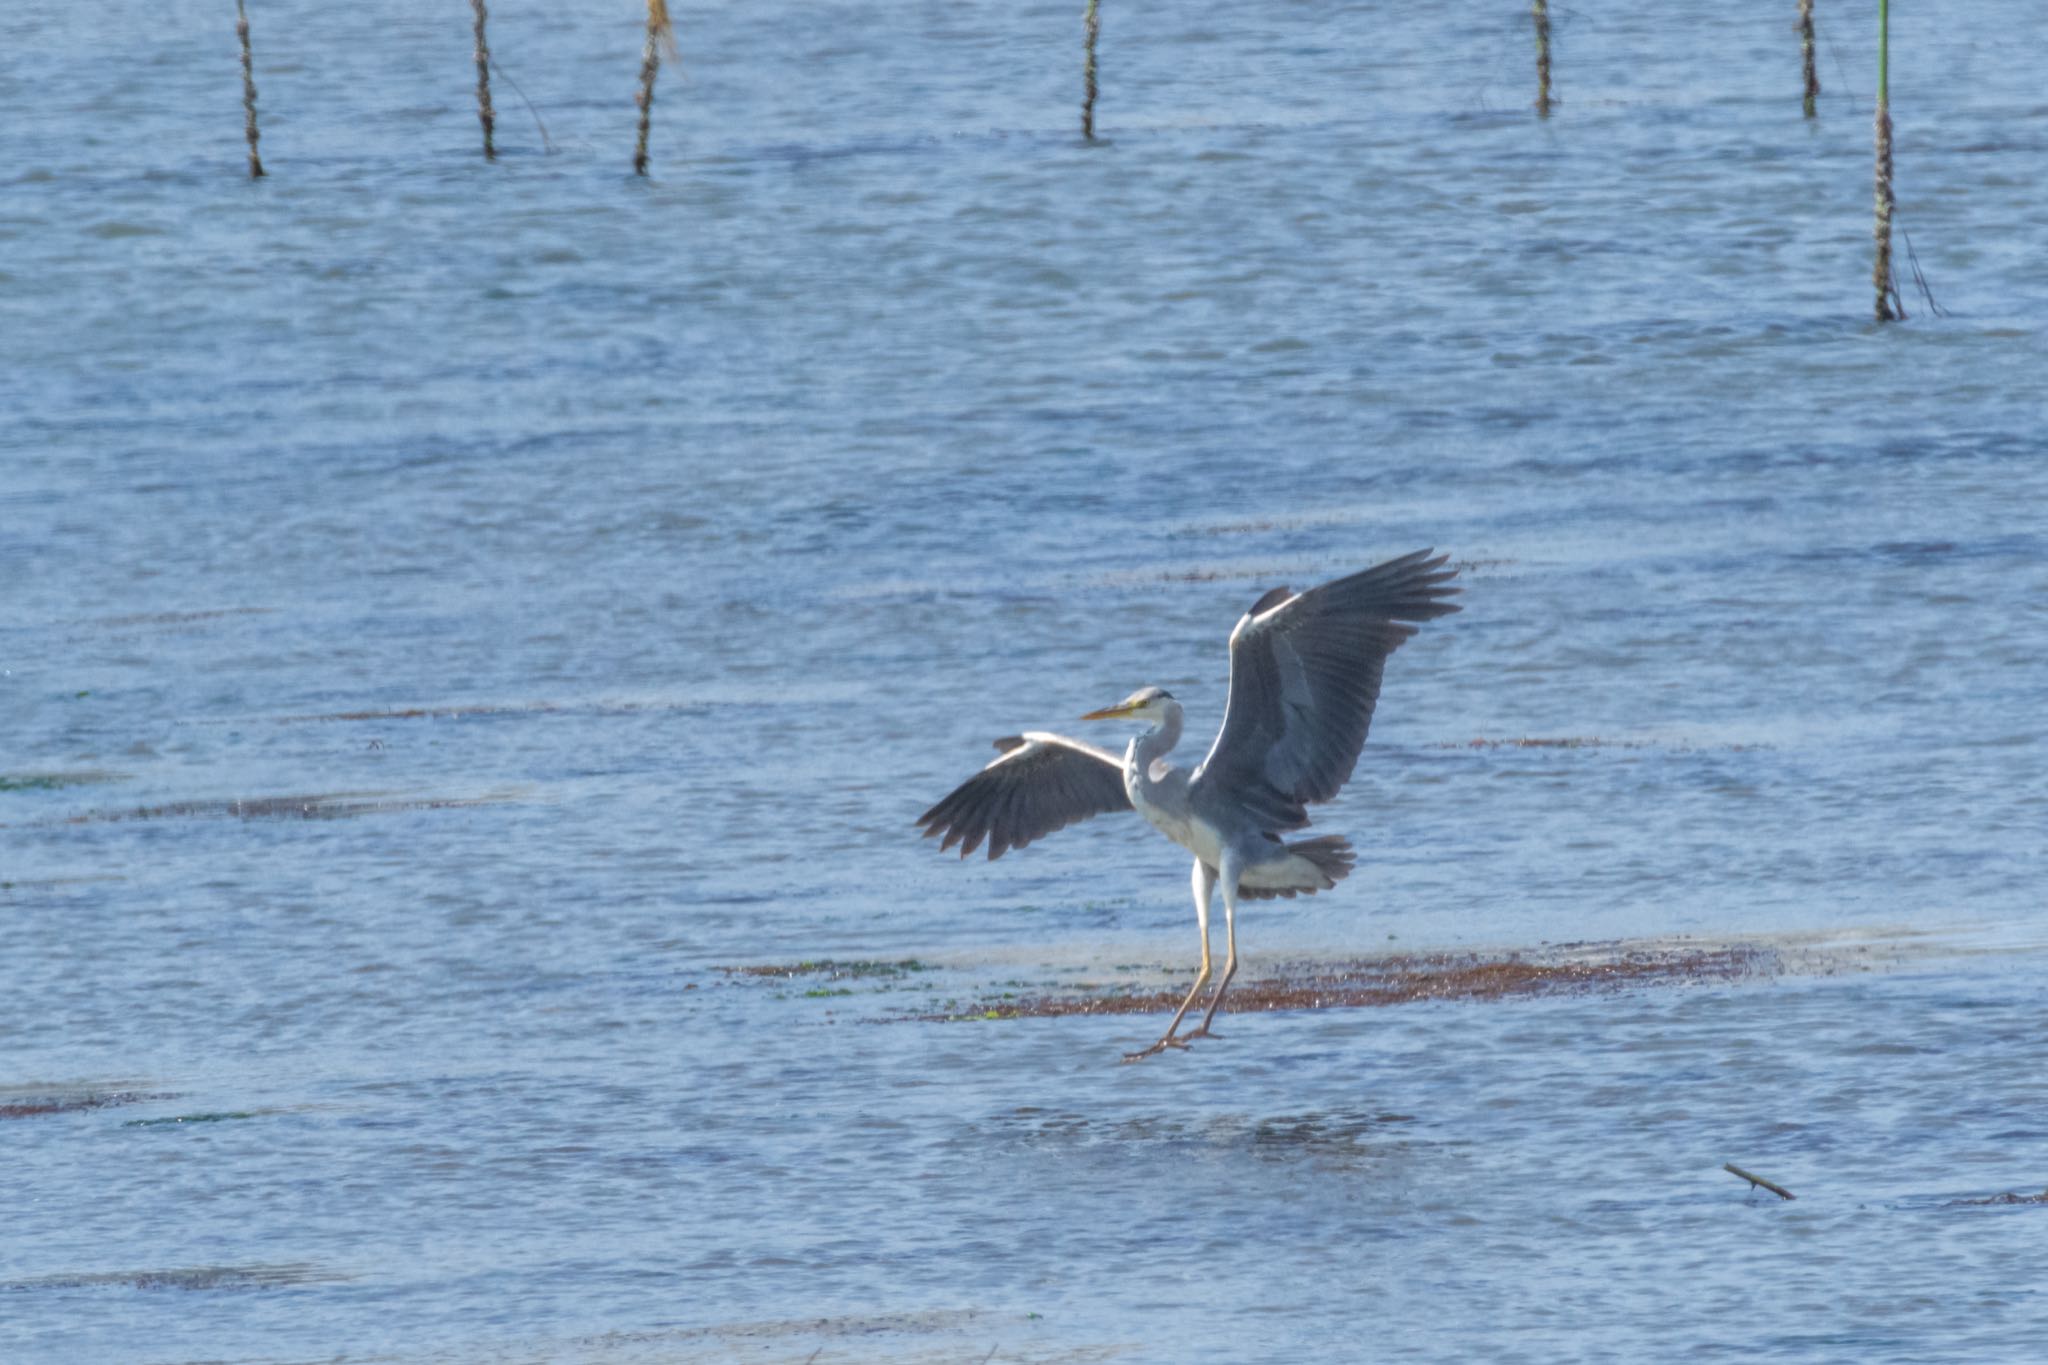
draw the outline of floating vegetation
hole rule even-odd
[[[1093,588],[1125,589],[1160,583],[1202,583],[1236,581],[1278,585],[1324,576],[1348,562],[1338,558],[1321,557],[1280,564],[1269,562],[1236,563],[1218,562],[1176,566],[1129,568],[1048,578],[1035,585],[1051,595],[1075,585]],[[1275,528],[1277,524],[1244,523],[1220,527],[1189,527],[1194,533],[1216,535]],[[1516,562],[1512,560],[1471,560],[1455,562],[1457,570],[1498,567]],[[913,591],[929,591],[922,584]]]
[[[1056,1143],[1067,1146],[1113,1144],[1122,1147],[1162,1146],[1236,1150],[1256,1158],[1294,1160],[1307,1156],[1347,1161],[1371,1156],[1406,1144],[1410,1137],[1403,1127],[1416,1122],[1414,1115],[1357,1109],[1313,1112],[1262,1117],[1238,1114],[1194,1115],[1116,1114],[1098,1117],[1077,1111],[1026,1105],[992,1115],[987,1121],[999,1134],[1020,1136],[1035,1143]]]
[[[628,715],[651,712],[677,711],[694,712],[722,702],[722,698],[702,699],[658,699],[639,701],[551,702],[484,702],[462,705],[374,708],[325,713],[284,715],[273,718],[279,724],[371,721],[460,719],[478,717],[571,714]]]
[[[78,786],[121,781],[128,778],[128,774],[86,770],[85,771],[0,774],[0,793],[28,791],[52,791]]]
[[[1015,1333],[1020,1317],[1015,1312],[945,1308],[869,1314],[734,1322],[705,1327],[660,1328],[642,1331],[611,1330],[582,1342],[602,1359],[755,1359],[772,1350],[776,1358],[827,1364],[848,1359],[982,1362],[991,1359],[1036,1361],[1040,1365],[1092,1365],[1129,1356],[1128,1349],[1088,1347],[1020,1350],[1006,1346],[1002,1356],[982,1350],[996,1332]],[[1043,1316],[1032,1311],[1020,1320],[1036,1320]],[[685,1354],[674,1354],[685,1343],[692,1347]],[[716,1346],[708,1356],[701,1346]]]
[[[106,1272],[67,1273],[0,1282],[0,1290],[12,1290],[114,1288],[197,1291],[262,1289],[302,1284],[342,1282],[349,1277],[312,1263],[230,1265]]]
[[[123,1123],[123,1127],[138,1128],[204,1124],[251,1119],[277,1111],[228,1111],[132,1120]]]
[[[475,716],[526,714],[549,714],[565,709],[554,703],[504,704],[487,703],[472,706],[424,707],[389,709],[372,709],[312,715],[298,715],[279,717],[280,723],[432,719],[452,719]]]
[[[237,616],[275,614],[276,608],[243,607],[237,608],[143,613],[95,619],[92,624],[115,627],[126,627],[142,625],[177,625],[217,620]]]
[[[1341,1152],[1355,1150],[1390,1126],[1415,1121],[1411,1115],[1384,1112],[1372,1114],[1354,1113],[1284,1115],[1258,1121],[1251,1126],[1249,1137],[1254,1148]]]
[[[1771,747],[1766,745],[1733,743],[1706,745],[1682,741],[1668,743],[1638,739],[1611,739],[1596,737],[1534,737],[1482,738],[1463,741],[1438,742],[1420,747],[1437,750],[1481,750],[1526,749],[1562,750],[1595,749],[1640,750],[1657,748],[1686,753],[1709,749],[1719,752],[1744,752]]]
[[[16,1091],[22,1098],[11,1100],[0,1099],[0,1119],[20,1119],[89,1111],[139,1103],[162,1101],[177,1098],[172,1094],[135,1091],[90,1091],[68,1094],[30,1091]]]
[[[59,877],[0,880],[0,893],[37,888],[51,888],[114,882],[124,882],[129,879],[123,874],[103,873]]]
[[[1560,737],[1556,738],[1519,737],[1501,739],[1475,738],[1469,741],[1439,743],[1427,747],[1439,749],[1558,749],[1613,748],[1636,749],[1651,747],[1647,741],[1633,740],[1610,740],[1592,737]]]
[[[2048,1206],[2048,1190],[2035,1194],[2023,1195],[2009,1192],[1985,1198],[1949,1201],[1944,1207],[2042,1206]]]
[[[56,823],[72,825],[183,818],[332,820],[398,812],[465,808],[504,803],[517,799],[510,793],[491,793],[470,797],[406,797],[383,792],[347,792],[326,794],[176,802],[127,810],[95,811],[72,816]]]
[[[1093,586],[1120,588],[1157,583],[1201,583],[1227,581],[1280,582],[1316,574],[1320,570],[1300,565],[1281,567],[1265,564],[1240,565],[1220,565],[1164,569],[1153,568],[1120,570],[1091,575],[1081,581]]]
[[[716,969],[729,975],[768,978],[787,978],[815,975],[833,979],[897,979],[912,973],[931,971],[933,967],[916,959],[906,959],[894,961],[864,960],[841,961],[827,959],[782,965],[756,965],[724,966]]]
[[[1616,991],[1641,986],[1735,981],[1775,969],[1776,955],[1760,947],[1743,945],[1693,949],[1629,948],[1611,944],[1493,958],[1454,954],[1404,955],[1373,959],[1292,964],[1274,975],[1235,986],[1230,999],[1231,1013],[1371,1007],[1432,1001],[1480,1002]],[[974,1002],[963,1008],[908,1018],[929,1022],[1098,1015],[1148,1014],[1172,1010],[1182,998],[1178,989],[1146,990],[1113,987],[1105,991]]]

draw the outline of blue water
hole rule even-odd
[[[1413,1360],[2031,1360],[2045,1326],[2042,1208],[1958,1203],[2046,1186],[2048,689],[2048,268],[2040,251],[2048,122],[2021,2],[1893,15],[1899,222],[1944,314],[1908,283],[1904,325],[1869,321],[1872,24],[1821,6],[1821,117],[1801,119],[1792,6],[1558,10],[1554,115],[1539,121],[1525,9],[1105,2],[1097,145],[1078,139],[1080,5],[684,7],[654,110],[653,177],[629,174],[641,17],[634,7],[492,6],[493,50],[547,124],[498,83],[498,164],[479,158],[467,7],[258,5],[252,17],[268,179],[245,179],[232,16],[219,6],[81,7],[15,0],[0,25],[0,1113],[0,1358],[10,1361]],[[1465,604],[1393,658],[1365,760],[1317,829],[1352,837],[1362,865],[1337,892],[1246,912],[1247,969],[1395,951],[1543,952],[1560,943],[1742,945],[1768,967],[1733,979],[1548,998],[1225,1016],[1222,1040],[1125,1068],[1152,1016],[931,1023],[903,1017],[1090,982],[1184,983],[1197,955],[1181,855],[1131,820],[1098,819],[994,864],[939,857],[912,820],[1019,728],[1057,728],[1150,682],[1187,701],[1196,756],[1222,712],[1228,626],[1265,587],[1309,584],[1427,544],[1452,553]],[[764,979],[723,966],[915,959],[921,971]],[[1721,1172],[1730,1160],[1793,1189],[1786,1204]]]

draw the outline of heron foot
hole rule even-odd
[[[1169,1047],[1183,1050],[1187,1049],[1188,1044],[1185,1038],[1166,1035],[1149,1047],[1140,1051],[1123,1054],[1122,1061],[1127,1064],[1136,1062],[1161,1052]]]
[[[1221,1040],[1226,1036],[1212,1031],[1207,1024],[1205,1024],[1181,1036],[1182,1045],[1185,1045],[1185,1041],[1197,1038],[1207,1038]]]

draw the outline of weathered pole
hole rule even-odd
[[[1873,280],[1875,291],[1875,316],[1878,321],[1904,320],[1906,316],[1892,272],[1891,232],[1894,209],[1892,131],[1888,97],[1888,0],[1879,0],[1878,11],[1880,30],[1878,56],[1878,82],[1875,119],[1875,216],[1874,233],[1876,244]]]
[[[479,118],[482,126],[484,154],[487,160],[495,160],[494,135],[494,113],[489,89],[490,57],[486,34],[487,12],[486,0],[472,0],[475,17],[474,33],[475,41],[474,53],[477,72],[477,95]]]
[[[1813,8],[1814,0],[1799,0],[1798,7],[1803,69],[1803,113],[1806,118],[1816,118],[1816,103],[1820,88],[1816,71]]]
[[[237,0],[237,32],[240,43],[241,66],[243,81],[243,101],[245,113],[245,134],[248,145],[249,172],[252,180],[266,176],[258,151],[259,135],[256,110],[257,94],[253,76],[253,65],[249,23],[244,0]]]
[[[636,100],[640,112],[634,161],[635,174],[647,176],[652,108],[656,75],[660,65],[662,47],[673,47],[671,23],[665,0],[648,0],[648,20],[639,91]]]
[[[1094,111],[1098,90],[1096,50],[1099,31],[1098,0],[1088,0],[1084,20],[1084,100],[1082,114],[1082,127],[1085,140],[1094,140]]]

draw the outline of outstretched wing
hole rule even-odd
[[[1280,588],[1265,594],[1237,624],[1230,638],[1230,679],[1226,715],[1216,741],[1192,779],[1194,799],[1232,802],[1272,830],[1296,829],[1308,823],[1304,804],[1332,799],[1351,775],[1368,733],[1387,656],[1415,633],[1413,624],[1461,609],[1445,599],[1460,590],[1445,585],[1456,573],[1442,567],[1448,559],[1424,549],[1297,595]]]
[[[1030,732],[994,741],[1002,755],[918,818],[927,837],[943,835],[942,850],[959,843],[963,859],[974,851],[986,836],[990,861],[1078,821],[1106,812],[1133,809],[1124,787],[1122,762],[1110,753],[1080,741],[1045,732]]]

